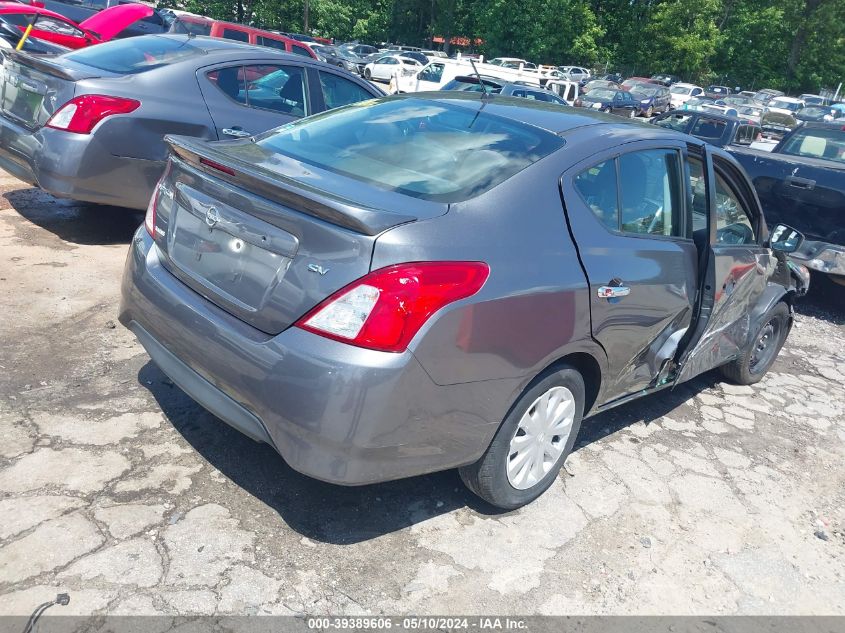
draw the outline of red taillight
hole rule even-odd
[[[489,266],[481,262],[416,262],[391,266],[372,272],[337,292],[300,319],[295,325],[305,330],[340,341],[371,349],[390,352],[402,352],[427,320],[436,312],[448,304],[471,296],[479,291],[489,276]]]
[[[133,99],[100,95],[82,95],[73,99],[65,104],[53,114],[45,126],[79,134],[89,134],[100,121],[112,115],[129,113],[140,107],[141,103]]]

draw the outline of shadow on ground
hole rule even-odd
[[[825,320],[836,325],[845,325],[845,287],[831,281],[828,276],[818,273],[813,273],[809,291],[807,295],[796,302],[795,309],[799,315],[806,315]]]
[[[149,362],[139,370],[138,381],[152,393],[168,420],[204,458],[230,480],[277,512],[289,526],[310,539],[335,544],[349,544],[376,538],[462,507],[468,507],[482,515],[500,515],[504,513],[476,497],[465,488],[455,470],[374,485],[350,488],[323,483],[297,473],[269,446],[255,443],[205,411],[169,380],[154,363]],[[577,446],[585,446],[636,422],[659,419],[714,382],[708,375],[681,386],[672,391],[667,390],[589,419],[582,427]]]
[[[68,200],[58,199],[37,188],[28,188],[7,192],[2,195],[14,210],[22,217],[55,235],[63,241],[84,245],[128,244],[134,232],[143,221],[143,214],[137,211],[116,207],[89,204]]]

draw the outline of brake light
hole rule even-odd
[[[147,208],[145,216],[144,224],[147,231],[150,236],[155,239],[156,208],[160,189],[158,185],[157,185],[154,190]]]
[[[154,188],[151,198],[146,211],[144,223],[146,229],[150,236],[155,240],[155,235],[157,215],[157,208],[160,194],[165,187],[164,184],[168,178],[173,164],[169,160],[162,175]]]
[[[101,95],[82,95],[69,101],[53,114],[46,124],[47,127],[79,134],[89,134],[98,123],[107,117],[118,114],[127,114],[137,109],[142,104],[138,101],[133,99]]]
[[[305,330],[336,340],[371,349],[390,352],[403,352],[418,331],[434,313],[449,304],[476,294],[484,284],[489,275],[489,266],[482,262],[416,262],[396,265],[374,271],[335,293],[299,320],[295,325]]]

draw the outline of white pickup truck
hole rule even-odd
[[[460,76],[471,76],[477,73],[483,76],[496,78],[504,81],[540,87],[548,87],[572,105],[577,97],[577,84],[558,80],[551,80],[536,69],[512,68],[484,62],[482,58],[473,64],[468,58],[459,57],[455,59],[435,59],[418,71],[413,73],[405,72],[395,74],[388,88],[389,94],[441,90],[447,83]]]
[[[389,93],[402,92],[438,91],[447,83],[458,76],[474,75],[475,71],[469,58],[460,58],[454,59],[435,59],[416,73],[396,75],[388,90]],[[535,69],[529,70],[522,68],[510,68],[483,62],[483,58],[474,64],[479,74],[500,79],[511,82],[520,82],[538,86],[542,86],[540,73]]]

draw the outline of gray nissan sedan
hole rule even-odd
[[[514,508],[533,500],[551,485],[573,445],[584,417],[677,384],[716,367],[730,380],[747,385],[762,379],[791,330],[793,298],[806,290],[807,273],[785,260],[803,236],[783,225],[769,233],[748,177],[728,154],[689,136],[600,114],[494,95],[442,92],[372,100],[298,121],[250,140],[217,143],[169,136],[172,155],[127,256],[120,318],[174,383],[214,414],[252,438],[272,445],[293,468],[318,479],[345,485],[366,484],[457,467],[470,489],[497,507]]]
[[[313,113],[384,95],[380,89],[351,74],[311,58],[219,38],[178,35],[153,35],[115,40],[48,59],[4,50],[0,76],[0,167],[57,197],[144,210],[166,165],[169,150],[164,141],[165,134],[180,134],[212,140],[249,137]]]

